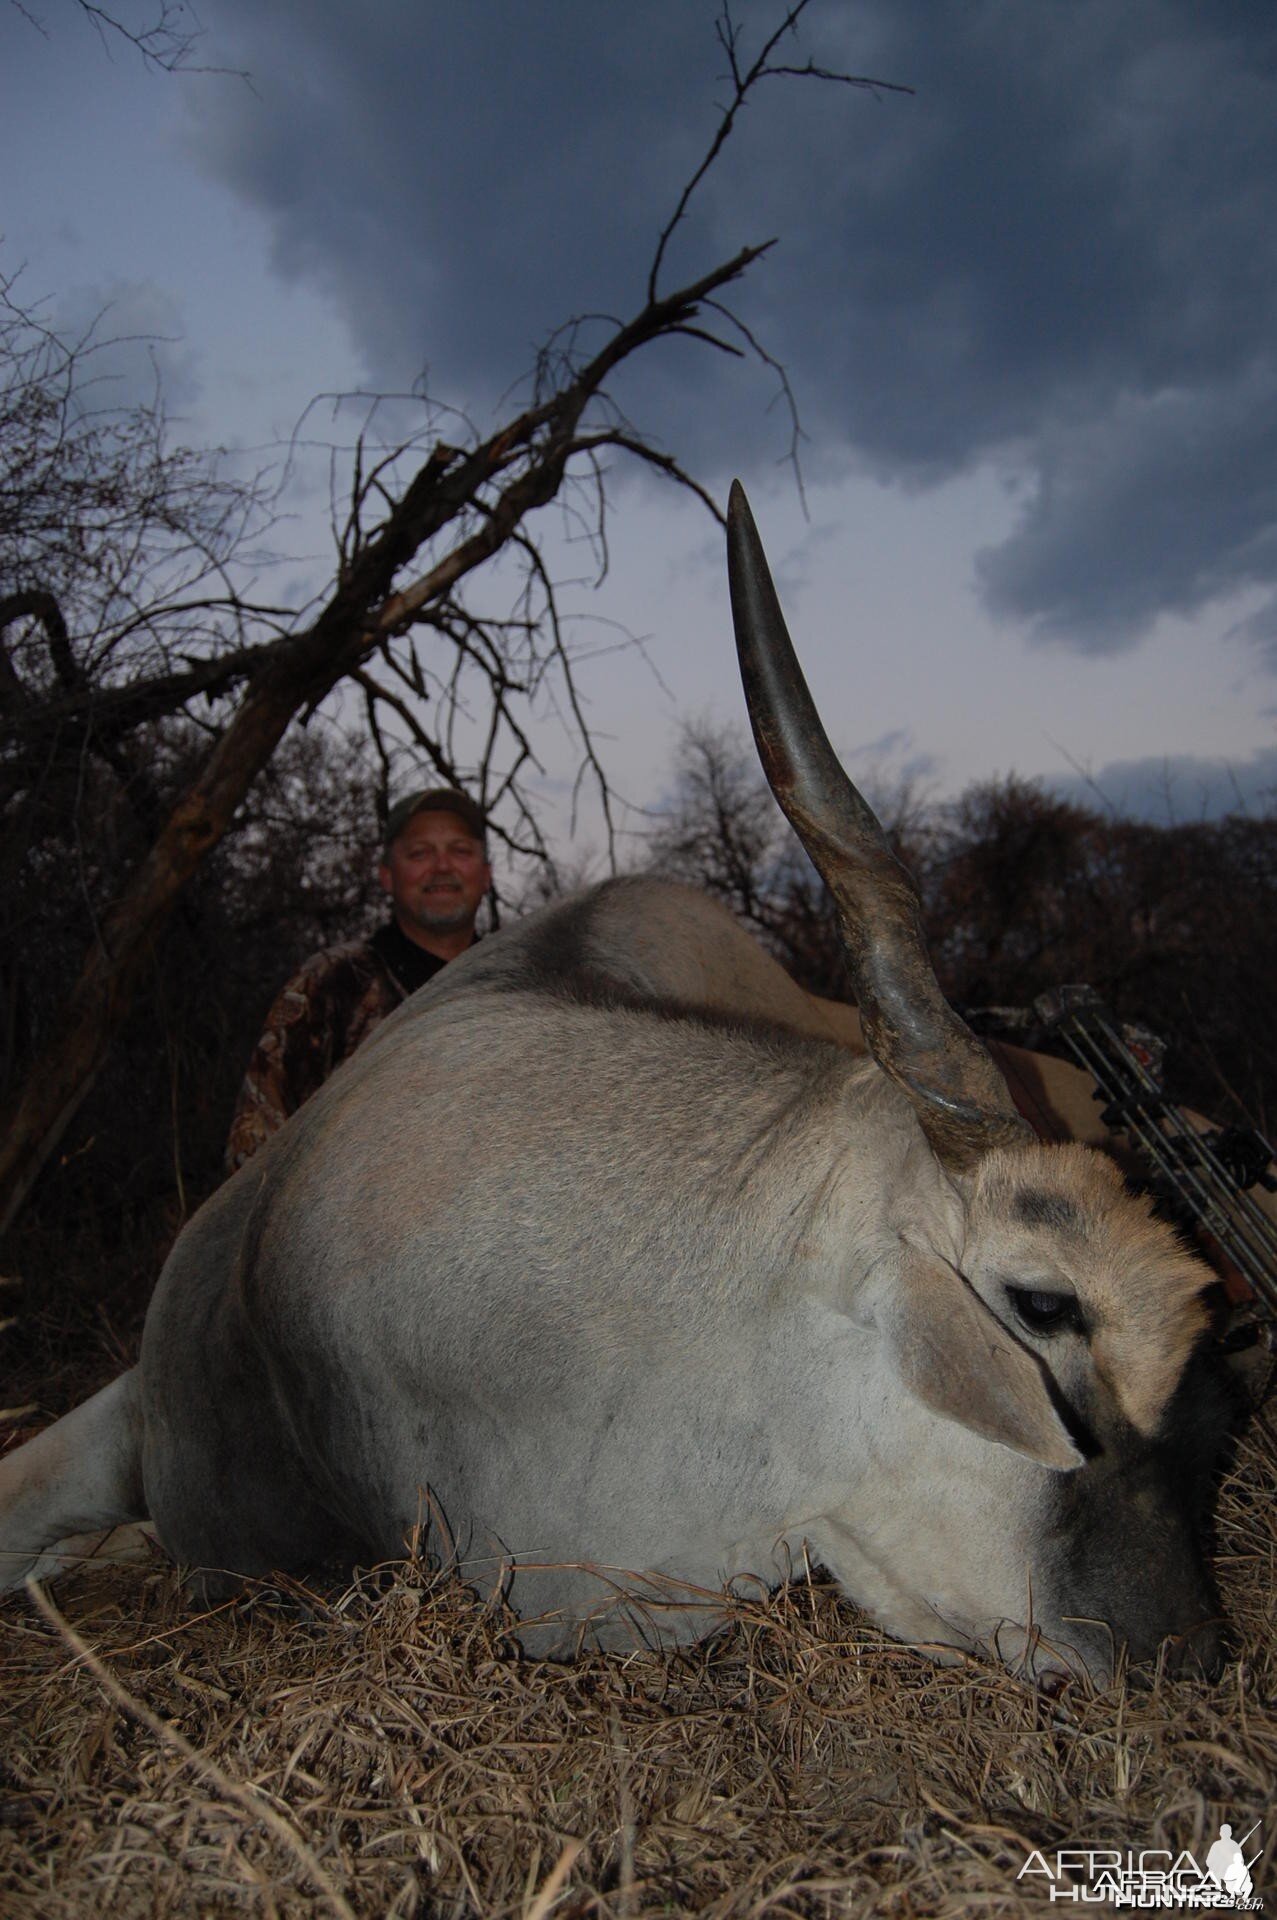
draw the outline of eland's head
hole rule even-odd
[[[732,604],[745,690],[758,751],[772,790],[833,896],[869,1052],[907,1104],[919,1128],[880,1254],[857,1278],[849,1309],[876,1341],[884,1398],[874,1437],[880,1502],[865,1524],[863,1495],[853,1516],[831,1516],[829,1558],[845,1584],[898,1636],[945,1646],[981,1644],[1034,1672],[1109,1671],[1120,1646],[1142,1659],[1169,1641],[1172,1653],[1210,1667],[1219,1651],[1215,1608],[1200,1537],[1212,1472],[1227,1422],[1227,1394],[1205,1349],[1208,1272],[1098,1150],[1041,1144],[1020,1114],[990,1053],[944,1000],[926,951],[916,887],[834,755],[798,666],[747,500],[734,483],[727,525]]]

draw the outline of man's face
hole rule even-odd
[[[392,899],[395,915],[405,932],[448,935],[471,929],[479,906],[491,882],[491,872],[482,846],[459,816],[433,809],[413,816],[392,844],[379,867],[379,883]]]

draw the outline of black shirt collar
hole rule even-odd
[[[371,945],[389,972],[395,983],[406,997],[427,983],[446,963],[442,958],[430,952],[407,937],[393,918],[373,935]]]

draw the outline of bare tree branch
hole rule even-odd
[[[708,174],[733,131],[737,117],[753,89],[765,78],[781,76],[832,80],[861,90],[911,93],[914,89],[875,79],[817,68],[811,61],[802,67],[771,65],[771,56],[785,36],[794,31],[810,0],[795,0],[748,70],[742,70],[738,56],[739,29],[726,2],[715,26],[719,41],[728,59],[733,96],[721,115],[720,122],[702,160],[682,190],[673,213],[660,234],[648,278],[647,295],[650,304],[656,301],[659,275],[668,246],[702,180]]]
[[[587,531],[606,570],[604,448],[626,453],[688,488],[721,521],[716,502],[673,455],[650,445],[609,400],[610,376],[653,342],[678,335],[740,358],[742,350],[700,322],[706,308],[726,321],[761,364],[784,373],[720,299],[771,247],[750,245],[667,295],[656,292],[667,244],[755,85],[781,72],[771,57],[807,5],[797,0],[752,65],[742,71],[729,13],[718,26],[732,73],[733,99],[657,243],[643,307],[627,320],[590,321],[595,350],[584,355],[585,318],[561,327],[538,359],[532,402],[484,437],[421,394],[407,397],[425,419],[422,430],[380,441],[384,397],[369,399],[352,447],[332,455],[334,477],[349,476],[333,525],[337,569],[326,591],[300,611],[269,609],[241,586],[247,542],[267,504],[262,486],[229,487],[207,461],[168,452],[161,406],[125,417],[84,411],[82,373],[99,346],[91,331],[69,347],[9,299],[12,282],[0,282],[0,362],[6,345],[20,375],[0,397],[0,439],[21,457],[0,464],[0,535],[10,515],[28,572],[40,558],[45,574],[3,582],[17,641],[0,650],[0,711],[11,729],[0,763],[19,784],[55,762],[76,779],[85,754],[111,755],[127,779],[124,739],[140,726],[211,701],[215,731],[127,884],[103,910],[60,1024],[0,1123],[0,1218],[11,1219],[98,1073],[167,918],[295,720],[307,721],[345,679],[359,689],[386,790],[404,747],[424,754],[441,776],[513,811],[518,826],[493,825],[510,846],[545,853],[541,831],[518,778],[535,759],[525,717],[539,692],[560,696],[581,750],[579,780],[593,778],[612,844],[611,792],[587,722],[553,580],[527,521],[560,496],[570,516],[582,514],[572,490],[588,476],[596,506]],[[510,618],[487,618],[462,603],[462,585],[505,552],[520,564],[523,586]],[[425,667],[415,648],[424,632],[447,643],[450,672]],[[54,594],[62,628],[29,596],[37,588]],[[478,733],[477,763],[457,746],[461,725]],[[469,674],[483,690],[483,718],[468,705]],[[419,707],[434,685],[438,704],[428,723]],[[284,469],[302,452],[301,423]],[[249,624],[271,636],[245,643]],[[43,653],[31,637],[43,621]]]
[[[196,63],[192,55],[206,32],[191,5],[159,0],[158,10],[148,24],[134,28],[94,0],[75,0],[83,16],[93,27],[109,59],[116,43],[130,46],[148,67],[166,73],[227,74],[247,81],[249,76],[243,71]],[[25,0],[10,0],[10,4],[42,37],[49,38],[45,24]]]

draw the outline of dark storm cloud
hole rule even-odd
[[[1034,448],[1037,488],[1012,541],[979,557],[978,571],[988,604],[999,613],[1033,620],[1040,636],[1070,639],[1096,652],[1119,648],[1167,606],[1186,613],[1221,593],[1277,580],[1277,365],[1252,367],[1193,388],[1117,397],[1103,415],[1078,422],[1045,425]],[[1245,622],[1244,633],[1262,645],[1277,611],[1271,602],[1267,614]]]
[[[692,274],[746,242],[779,233],[783,244],[740,291],[739,310],[790,368],[818,467],[852,459],[883,476],[926,485],[995,455],[1022,484],[1020,525],[982,564],[983,589],[996,611],[1094,651],[1128,644],[1159,610],[1189,610],[1222,593],[1276,582],[1277,14],[1270,6],[1098,0],[815,3],[793,54],[915,85],[914,100],[772,81],[752,106],[673,254],[672,273]],[[373,380],[401,383],[427,363],[434,391],[483,408],[527,367],[549,329],[576,311],[633,311],[655,235],[710,131],[724,61],[712,37],[717,0],[660,0],[628,12],[578,0],[537,8],[480,0],[461,6],[387,0],[358,14],[336,0],[221,0],[211,21],[217,56],[252,69],[256,89],[202,95],[200,143],[210,165],[271,215],[281,267],[329,288],[357,334]],[[660,348],[620,397],[705,471],[760,464],[783,451],[786,435],[757,379],[685,342]],[[776,9],[739,6],[747,53]]]
[[[387,0],[361,11],[356,27],[347,0],[287,0],[262,10],[251,0],[221,0],[213,30],[251,68],[256,95],[241,88],[199,101],[198,147],[215,171],[271,215],[280,269],[328,288],[343,307],[374,381],[404,385],[427,367],[432,392],[482,409],[531,368],[538,348],[556,326],[586,311],[631,312],[641,305],[647,264],[663,219],[710,134],[717,59],[711,6],[696,1],[621,12],[583,0],[538,7],[474,0],[463,6]],[[746,220],[701,269],[756,230]]]

